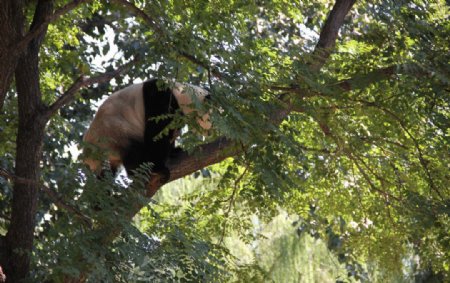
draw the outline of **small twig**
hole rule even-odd
[[[46,186],[36,181],[20,177],[17,176],[7,171],[6,169],[0,168],[0,176],[13,181],[19,183],[30,185],[34,185],[38,184],[42,189],[59,208],[67,211],[72,213],[77,216],[82,220],[90,227],[92,226],[92,220],[76,208],[62,201],[60,196],[58,196],[58,193]]]
[[[234,182],[234,187],[231,196],[228,198],[229,204],[228,208],[224,215],[225,221],[224,219],[223,227],[220,240],[219,240],[218,244],[222,244],[225,234],[228,217],[234,204],[236,200],[236,195],[238,190],[238,186],[241,181],[243,178],[247,173],[249,168],[249,164],[247,164],[244,170]]]
[[[372,190],[373,191],[377,192],[384,196],[384,199],[385,197],[387,203],[389,203],[388,199],[391,198],[401,203],[401,199],[379,188],[374,184],[365,170],[361,166],[358,161],[358,158],[354,156],[353,155],[349,150],[344,150],[345,153],[348,158],[353,161],[353,162],[356,166],[363,177],[369,185]]]
[[[356,155],[354,155],[355,160],[358,160],[368,171],[371,174],[381,183],[393,184],[392,182],[381,176],[374,171],[374,169],[369,166],[360,156]],[[396,197],[389,193],[380,189],[378,189],[388,195],[392,198],[400,202],[402,201],[402,199],[398,197]]]
[[[332,91],[341,92],[346,92],[363,89],[377,82],[389,79],[396,74],[395,70],[399,69],[402,65],[394,65],[388,67],[377,69],[371,71],[366,74],[360,75],[355,75],[354,77],[347,79],[338,81],[331,85],[324,85]],[[326,97],[327,95],[314,90],[305,88],[300,86],[281,86],[271,85],[267,87],[271,90],[276,91],[280,91],[297,94],[301,94],[303,98],[304,97],[313,97],[322,96]]]
[[[375,145],[380,147],[381,146],[377,143],[375,142],[381,141],[379,142],[390,144],[403,149],[408,150],[410,149],[405,145],[399,142],[390,140],[386,138],[374,136],[375,137],[365,136],[358,136],[358,138],[362,141],[368,141],[372,143],[370,144],[375,144]]]
[[[172,43],[167,32],[163,27],[159,25],[157,21],[147,13],[135,5],[135,4],[125,0],[113,0],[111,1],[122,6],[126,8],[131,13],[140,18],[161,37],[161,41],[177,53],[182,57],[195,64],[202,67],[207,70],[209,74],[219,79],[227,77],[226,75],[221,73],[216,69],[212,68],[208,63],[203,61],[199,59],[195,56],[184,51],[179,49],[177,46]]]
[[[298,145],[299,148],[304,151],[309,152],[313,152],[317,154],[318,153],[327,154],[329,155],[334,154],[338,151],[334,150],[331,150],[316,148],[307,147],[302,145]]]
[[[360,188],[361,187],[355,186],[355,188],[358,192],[356,195],[359,205],[360,206],[359,209],[362,213],[364,217],[364,219],[366,219],[368,218],[366,208],[364,204],[363,203],[362,196],[361,196],[363,193]],[[356,170],[353,165],[350,169],[351,171],[352,178],[353,180],[357,180],[357,175],[355,171]]]
[[[400,126],[407,135],[413,142],[414,146],[417,150],[418,156],[419,161],[427,177],[429,186],[431,191],[433,191],[443,200],[444,198],[437,187],[435,185],[432,177],[431,172],[427,164],[428,161],[425,158],[423,153],[417,140],[405,124],[403,120],[390,110],[383,107],[375,103],[370,102],[358,101],[366,104],[365,105],[377,108],[390,116],[396,120]]]
[[[361,166],[358,162],[358,158],[353,155],[351,151],[347,148],[341,148],[342,152],[355,164],[358,170],[369,185],[369,186],[373,192],[374,191],[380,193],[387,201],[388,197],[389,197],[397,201],[401,202],[401,199],[387,192],[380,189],[374,184],[365,170]],[[338,145],[340,144],[338,141],[337,137],[331,132],[330,131],[329,136],[335,140]]]

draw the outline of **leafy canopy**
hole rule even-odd
[[[376,1],[356,3],[345,20],[332,53],[318,73],[313,67],[319,60],[313,52],[333,3],[329,1],[134,1],[133,6],[145,13],[147,18],[119,1],[94,1],[80,6],[50,25],[40,55],[40,80],[45,102],[54,102],[80,75],[91,76],[98,72],[110,71],[130,61],[135,62],[130,70],[108,83],[95,84],[83,90],[73,103],[61,109],[48,125],[42,162],[42,181],[93,221],[90,226],[78,215],[59,209],[45,193],[41,197],[33,277],[60,280],[68,275],[77,276],[89,268],[91,280],[130,281],[165,279],[217,281],[248,279],[266,280],[284,269],[269,262],[278,262],[276,255],[257,265],[254,257],[244,265],[228,251],[238,242],[254,253],[250,246],[261,239],[254,221],[269,223],[282,210],[295,220],[293,228],[284,230],[282,238],[293,247],[316,238],[332,252],[341,266],[332,275],[340,278],[344,269],[355,280],[372,280],[425,274],[430,271],[445,277],[450,271],[450,190],[450,153],[449,38],[450,34],[449,7],[445,1]],[[124,189],[111,179],[96,182],[67,148],[81,143],[82,134],[92,117],[94,102],[122,86],[152,77],[164,77],[207,87],[212,93],[214,133],[205,142],[224,136],[234,144],[240,154],[203,170],[202,181],[177,182],[170,199],[163,196],[169,188],[164,188],[136,219],[133,226],[123,217],[130,202],[145,202],[139,194],[118,204],[111,201],[111,195],[122,195]],[[0,162],[4,169],[13,169],[18,116],[16,91],[11,88],[1,115]],[[11,193],[9,184],[0,179],[0,233],[6,231]],[[87,231],[106,223],[107,227],[120,226],[124,232],[107,249],[99,240],[106,230]],[[203,141],[188,132],[179,143],[191,152]],[[285,253],[285,257],[302,258],[300,247]],[[147,167],[133,185],[145,183]],[[407,276],[397,270],[409,260]],[[272,245],[281,251],[286,247],[274,239]],[[94,202],[103,204],[101,213],[91,207]],[[61,7],[66,1],[56,1]]]

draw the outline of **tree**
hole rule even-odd
[[[90,103],[120,86],[151,77],[165,77],[209,87],[213,95],[215,133],[203,143],[190,134],[183,137],[182,144],[190,153],[168,161],[172,181],[233,156],[233,161],[228,166],[220,186],[204,199],[203,213],[209,211],[223,221],[239,221],[230,215],[237,198],[249,204],[248,211],[266,210],[269,215],[279,205],[302,217],[299,229],[326,240],[342,261],[355,263],[369,259],[392,267],[411,251],[420,257],[423,271],[442,279],[449,270],[449,146],[449,5],[444,1],[432,1],[356,3],[352,0],[291,2],[275,1],[249,3],[245,1],[146,2],[119,0],[103,1],[3,0],[0,5],[0,106],[2,113],[0,156],[3,177],[0,213],[2,229],[0,262],[9,283],[32,277],[79,282],[93,278],[99,263],[110,259],[112,249],[121,250],[114,239],[132,237],[145,241],[129,224],[131,218],[143,207],[161,186],[158,177],[149,175],[149,167],[144,167],[128,191],[121,189],[111,180],[97,181],[68,155],[68,145],[81,142],[81,135],[92,114]],[[103,207],[99,213],[92,210],[93,197],[104,194],[97,199]],[[57,247],[47,263],[38,253],[51,251],[47,247]],[[77,240],[85,247],[80,251],[65,249]],[[205,270],[210,270],[209,258],[205,255]],[[114,280],[127,280],[112,274]],[[67,234],[67,243],[59,236]],[[89,264],[76,265],[83,259]],[[45,214],[54,217],[46,221]],[[192,233],[195,240],[201,235]]]

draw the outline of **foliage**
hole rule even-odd
[[[94,84],[82,90],[74,102],[60,109],[47,125],[43,147],[41,184],[59,195],[57,201],[42,189],[38,208],[31,280],[62,282],[68,277],[86,276],[89,282],[187,281],[192,282],[248,281],[263,282],[360,281],[365,282],[449,280],[450,268],[450,95],[449,4],[445,1],[375,1],[356,3],[345,20],[331,55],[318,73],[312,66],[321,60],[313,52],[334,2],[328,1],[134,1],[129,2],[147,14],[147,20],[115,1],[88,1],[50,24],[40,52],[39,76],[43,101],[49,104],[57,101],[80,76],[92,77],[99,72],[111,71],[128,62],[133,62],[133,68],[109,82]],[[98,180],[83,167],[77,156],[82,145],[81,138],[100,100],[119,87],[153,77],[163,77],[202,86],[211,90],[214,132],[203,140],[190,131],[181,137],[179,144],[193,155],[198,145],[225,136],[241,154],[204,169],[198,174],[165,186],[130,224],[133,208],[150,202],[141,195],[152,165],[145,165],[131,184],[122,178]],[[19,115],[16,88],[12,83],[0,115],[0,168],[12,172],[15,167],[16,140]],[[6,234],[11,218],[12,186],[0,178],[0,235]],[[71,1],[55,1],[57,9]],[[104,237],[111,234],[118,237],[106,243]],[[190,119],[176,117],[175,122],[181,124]]]

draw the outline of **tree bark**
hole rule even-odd
[[[11,220],[6,238],[7,244],[7,264],[5,267],[5,272],[7,276],[7,282],[19,282],[26,277],[29,271],[30,263],[30,259],[33,243],[35,220],[35,216],[37,205],[39,188],[37,184],[27,184],[15,183],[13,193]],[[17,146],[15,174],[26,179],[38,181],[40,173],[39,164],[42,151],[42,145],[44,134],[45,123],[37,120],[33,122],[33,116],[20,122],[17,139]]]
[[[35,216],[38,200],[40,165],[45,126],[48,120],[43,115],[45,108],[41,100],[41,94],[39,80],[39,50],[47,29],[30,42],[27,49],[18,61],[15,73],[16,86],[18,95],[19,117],[19,124],[16,145],[15,175],[36,182],[27,184],[18,182],[14,182],[13,193],[11,220],[6,239],[6,249],[7,262],[5,267],[7,282],[20,282],[28,276],[33,243],[35,223]],[[53,11],[53,0],[40,0],[37,5],[30,30],[42,23],[47,15]]]
[[[24,4],[23,0],[1,0],[0,3],[0,74],[0,110],[2,109],[6,95],[11,83],[16,65],[18,60],[18,56],[10,56],[11,52],[10,51],[11,47],[20,39],[22,29],[24,22],[24,18],[23,14]]]

